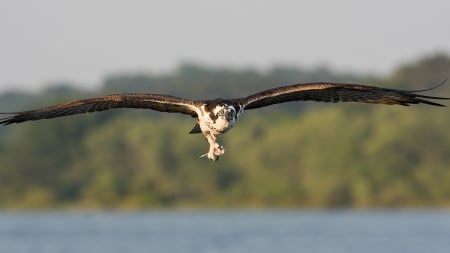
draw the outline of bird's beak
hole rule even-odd
[[[233,119],[234,119],[234,117],[231,111],[228,112],[227,111],[225,115],[227,120],[229,121]]]

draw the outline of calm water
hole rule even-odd
[[[335,253],[370,252],[410,252],[450,253],[450,212],[442,211],[382,211],[366,212],[338,211],[234,211],[188,212],[160,211],[158,212],[130,213],[101,212],[85,213],[46,212],[30,213],[0,213],[0,252],[10,253],[29,252],[37,253],[76,252],[84,253],[173,252],[199,253],[206,252],[256,252],[260,253],[301,252],[331,252]]]

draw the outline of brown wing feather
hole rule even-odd
[[[414,104],[423,103],[436,106],[445,106],[443,105],[426,99],[450,99],[450,98],[427,96],[419,94],[415,91],[408,91],[353,84],[323,83],[309,83],[307,84],[298,84],[289,86],[285,86],[266,90],[243,98],[239,99],[240,103],[244,105],[246,109],[253,109],[267,106],[279,103],[294,101],[304,101],[309,100],[321,102],[356,102],[393,105],[396,104],[406,106],[410,104]]]
[[[115,94],[102,97],[79,100],[57,105],[34,110],[11,113],[7,113],[13,115],[0,120],[0,124],[6,125],[14,123],[18,123],[26,121],[35,120],[46,119],[90,112],[102,111],[117,108],[135,108],[150,109],[163,112],[188,114],[195,117],[196,115],[194,101],[167,95],[145,94]]]

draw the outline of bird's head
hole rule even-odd
[[[224,119],[227,121],[235,121],[236,117],[236,110],[233,105],[231,105],[224,103],[220,103],[222,104],[217,105],[214,111],[215,115],[216,115],[217,119]]]

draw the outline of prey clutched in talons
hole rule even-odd
[[[224,147],[218,144],[219,143],[215,143],[211,145],[210,144],[210,149],[208,153],[202,155],[198,158],[208,157],[207,158],[213,161],[217,161],[221,155],[222,155],[226,152],[225,151]]]

